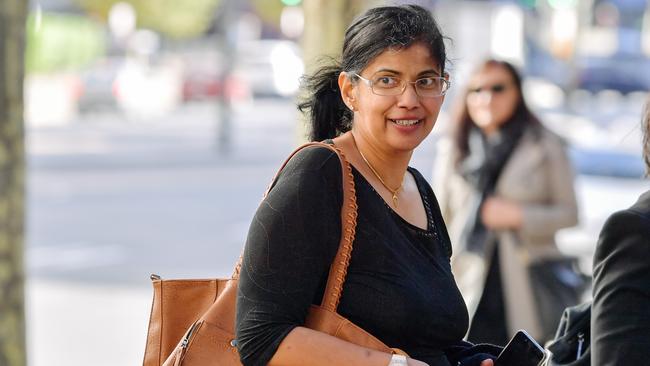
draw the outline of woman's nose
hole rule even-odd
[[[482,105],[489,105],[492,100],[493,95],[491,91],[485,91],[485,90],[478,93],[477,98],[478,103]]]
[[[419,105],[419,97],[417,93],[414,85],[409,83],[406,87],[402,94],[398,96],[398,106],[412,108]]]

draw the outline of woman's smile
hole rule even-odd
[[[392,122],[399,126],[406,127],[411,127],[423,121],[419,119],[388,119]]]

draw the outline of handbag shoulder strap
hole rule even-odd
[[[336,145],[319,142],[310,142],[299,147],[290,154],[275,175],[263,197],[266,197],[278,178],[284,168],[295,154],[307,147],[314,146],[320,146],[331,150],[336,153],[340,160],[342,172],[343,202],[341,210],[341,236],[338,251],[330,267],[329,274],[324,293],[321,306],[330,311],[336,312],[340,299],[351,256],[354,239],[356,231],[357,215],[357,207],[355,186],[351,167],[344,154]],[[238,279],[242,263],[242,257],[240,256],[232,276],[233,279]]]

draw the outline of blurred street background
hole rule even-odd
[[[305,138],[296,103],[300,75],[312,69],[318,54],[336,55],[344,28],[354,15],[371,6],[405,1],[230,0],[30,0],[26,30],[25,77],[26,205],[25,262],[28,365],[134,365],[142,362],[152,292],[149,276],[153,272],[165,278],[229,276],[244,243],[249,223],[270,179],[287,154]],[[580,224],[557,234],[562,251],[581,256],[583,269],[590,273],[591,258],[600,227],[611,212],[630,206],[650,185],[642,176],[640,114],[650,86],[650,0],[534,0],[494,1],[431,0],[414,2],[431,9],[448,36],[452,87],[434,133],[415,154],[413,165],[430,178],[437,140],[447,131],[448,114],[472,67],[487,56],[509,59],[524,73],[527,98],[546,125],[566,139],[577,173],[576,187],[580,206]]]

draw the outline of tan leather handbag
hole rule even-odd
[[[241,365],[236,347],[236,340],[234,335],[236,294],[241,262],[241,257],[230,279],[184,280],[163,280],[152,274],[154,293],[143,366],[220,366]],[[340,159],[343,173],[343,203],[341,211],[342,230],[339,248],[331,267],[322,302],[320,306],[311,305],[305,326],[365,347],[390,353],[406,354],[400,350],[390,348],[376,338],[337,313],[338,306],[351,254],[356,229],[357,207],[352,169],[342,152],[335,145],[313,142],[301,146],[290,155],[279,170],[273,182],[293,155],[305,147],[316,145],[328,148],[336,152]]]

